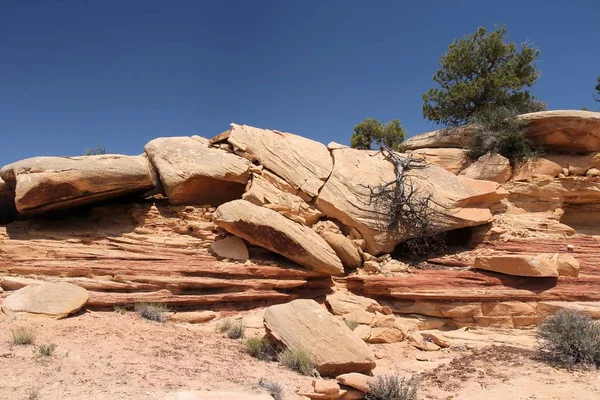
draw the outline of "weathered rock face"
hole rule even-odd
[[[249,174],[250,162],[243,158],[217,148],[209,147],[209,140],[196,136],[190,137],[178,137],[160,138],[150,141],[145,147],[145,151],[152,163],[158,171],[162,185],[171,204],[178,205],[208,204],[217,205],[242,197]]]
[[[600,151],[600,113],[588,111],[570,110],[556,110],[554,111],[545,111],[521,115],[520,119],[529,123],[529,129],[528,134],[536,144],[542,145],[546,148],[551,151],[589,152],[596,151]]]
[[[475,259],[474,268],[497,272],[510,275],[533,277],[559,277],[557,261],[545,255],[534,256],[512,255],[503,255],[501,256],[480,256]]]
[[[296,300],[286,304],[269,307],[265,312],[264,317],[265,327],[269,335],[287,348],[295,350],[304,350],[310,355],[319,373],[328,376],[351,372],[359,372],[368,373],[376,366],[372,352],[362,340],[358,337],[340,320],[332,316],[313,300]]]
[[[467,155],[465,150],[457,148],[424,148],[415,150],[410,154],[417,159],[421,159],[430,164],[438,166],[456,175],[469,166],[471,161]]]
[[[427,148],[464,148],[469,144],[474,130],[472,126],[464,126],[460,127],[443,129],[421,134],[411,137],[401,144],[403,150],[413,150]]]
[[[81,309],[86,303],[89,297],[88,292],[84,289],[78,286],[67,283],[48,283],[37,285],[30,285],[18,290],[7,297],[2,304],[2,311],[9,316],[22,316],[45,317],[56,319],[61,319]]]
[[[317,222],[322,215],[322,213],[307,203],[297,195],[280,190],[261,175],[253,173],[247,189],[242,198],[254,204],[277,211],[288,218],[304,225],[310,226]]]
[[[359,231],[366,243],[367,251],[372,254],[391,252],[397,244],[409,238],[411,234],[389,229],[384,219],[385,209],[375,201],[369,188],[375,185],[381,185],[395,180],[394,167],[379,153],[345,148],[332,151],[335,160],[333,172],[316,200],[315,207],[329,217],[340,221],[345,225]],[[480,225],[490,221],[492,216],[487,207],[499,200],[503,196],[498,194],[498,184],[490,182],[466,180],[435,166],[430,166],[423,169],[411,170],[412,179],[423,195],[427,193],[432,195],[430,203],[435,212],[432,217],[436,225],[437,233],[464,227]]]
[[[328,150],[324,145],[318,142],[292,134],[278,131],[261,129],[233,124],[230,130],[212,139],[211,143],[218,143],[226,141],[239,153],[250,159],[258,161],[262,165],[288,182],[293,188],[298,189],[312,197],[316,196],[332,170],[332,160]]]
[[[492,181],[494,182],[503,183],[509,180],[512,175],[512,169],[509,160],[501,155],[488,153],[482,156],[472,164],[461,172],[460,175],[471,179]]]
[[[156,183],[152,168],[144,156],[99,155],[97,156],[63,157],[35,157],[7,165],[0,170],[0,176],[10,187],[15,188],[15,204],[18,211],[26,215],[35,215],[50,211],[64,209],[136,193],[143,193],[154,188]]]
[[[275,211],[260,207],[244,200],[236,200],[220,206],[214,213],[214,220],[217,225],[231,233],[244,239],[252,244],[260,246],[279,254],[293,261],[314,271],[321,272],[327,274],[338,275],[343,273],[343,267],[341,262],[329,245],[313,230],[300,224],[291,221]]]

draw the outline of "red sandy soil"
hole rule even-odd
[[[310,390],[312,378],[299,375],[273,362],[258,361],[245,354],[242,340],[229,339],[214,331],[215,322],[205,325],[193,325],[153,322],[141,319],[136,313],[87,312],[62,320],[18,320],[0,316],[0,399],[163,399],[167,393],[179,390],[216,390],[253,391],[261,378],[281,383],[285,388],[285,400],[302,399],[296,392]],[[476,334],[462,332],[457,336],[448,333],[452,343],[452,348],[432,353],[420,352],[404,343],[372,346],[379,360],[375,375],[394,373],[406,376],[421,373],[420,399],[477,399],[500,400],[525,399],[558,399],[581,400],[600,399],[600,372],[590,370],[572,371],[552,366],[538,359],[532,334],[524,331],[490,332],[481,331]],[[36,345],[20,346],[13,345],[11,330],[21,326],[34,328],[37,333]],[[50,343],[58,345],[50,358],[37,355],[35,346]],[[246,330],[247,335],[260,334],[260,328]],[[417,361],[416,356],[425,357],[430,361]]]

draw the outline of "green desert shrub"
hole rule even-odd
[[[556,314],[547,318],[538,328],[538,335],[540,339],[541,349],[544,353],[549,355],[554,360],[571,365],[574,364],[583,364],[600,366],[600,324],[581,312],[569,310],[559,310]]]
[[[245,337],[245,328],[241,320],[237,321],[230,319],[225,319],[219,323],[216,328],[217,332],[221,333],[225,333],[228,338],[233,339],[239,339]]]
[[[293,350],[287,349],[278,354],[278,361],[284,366],[290,369],[298,372],[304,375],[308,376],[312,375],[315,368],[314,364],[310,356],[306,351],[302,350]]]
[[[262,360],[268,361],[273,360],[276,354],[275,348],[269,340],[265,337],[260,337],[254,336],[246,339],[244,343],[246,351],[249,354],[253,357]]]
[[[349,329],[354,330],[360,325],[357,321],[345,320],[345,323]]]
[[[141,302],[139,303],[135,303],[135,311],[138,312],[141,317],[153,321],[162,322],[166,322],[166,313],[168,310],[166,304],[162,303],[155,303]]]
[[[53,343],[49,343],[51,344],[43,344],[37,347],[37,354],[40,356],[45,357],[49,357],[53,355],[55,349],[56,349],[57,345]]]
[[[29,345],[34,344],[37,335],[37,331],[33,328],[27,327],[18,327],[11,330],[12,337],[14,345]]]
[[[413,376],[411,379],[407,379],[394,375],[389,375],[387,376],[380,376],[375,382],[370,385],[371,392],[365,395],[365,399],[370,400],[416,400],[417,398],[419,386],[419,380],[417,376]]]

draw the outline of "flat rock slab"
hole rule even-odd
[[[413,150],[425,148],[457,148],[462,149],[469,145],[472,135],[474,131],[473,127],[468,125],[454,128],[443,129],[416,135],[408,139],[401,144],[402,150]]]
[[[15,204],[18,211],[25,215],[36,215],[51,211],[75,207],[137,193],[143,193],[156,187],[156,180],[153,169],[147,159],[143,156],[105,155],[95,156],[63,157],[36,157],[23,160],[4,166],[0,171],[0,175],[7,185],[15,189]]]
[[[528,135],[534,143],[544,146],[547,150],[565,152],[565,151],[576,152],[583,152],[600,151],[600,113],[596,112],[577,110],[555,110],[524,114],[518,118],[529,123]]]
[[[249,174],[250,162],[243,158],[218,148],[209,147],[209,140],[196,135],[191,137],[175,137],[154,139],[145,145],[145,152],[159,173],[161,182],[170,203],[175,205],[208,204],[217,205],[240,197],[244,191]]]
[[[255,205],[245,200],[235,200],[219,206],[213,215],[214,220],[217,225],[231,233],[244,239],[250,243],[267,249],[283,256],[305,267],[317,272],[334,275],[341,275],[344,271],[341,261],[327,242],[311,229],[298,223],[292,221],[275,211]]]
[[[265,394],[253,394],[236,392],[220,391],[178,391],[178,392],[167,394],[164,400],[273,400],[272,396]]]
[[[26,316],[45,317],[55,319],[61,319],[81,309],[86,303],[89,297],[87,290],[75,285],[67,283],[46,283],[38,285],[30,285],[16,291],[8,296],[2,304],[2,311],[9,316]]]
[[[558,265],[556,261],[544,255],[533,256],[523,255],[498,255],[496,256],[480,256],[475,259],[474,268],[497,272],[510,275],[530,277],[559,277]]]
[[[286,304],[272,306],[266,309],[264,317],[265,327],[269,335],[288,349],[306,351],[311,357],[319,374],[330,376],[351,372],[358,372],[369,373],[375,366],[375,360],[371,349],[356,335],[350,330],[342,320],[334,317],[313,300],[300,299]]]

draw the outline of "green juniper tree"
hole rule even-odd
[[[385,124],[373,118],[367,118],[359,123],[354,127],[354,131],[351,138],[351,147],[358,149],[372,149],[373,143],[377,146],[385,145],[392,149],[397,149],[400,143],[404,142],[405,133],[401,125],[400,120],[395,119]]]
[[[597,93],[595,95],[595,100],[599,102],[600,102],[600,75],[597,79],[597,84],[595,88],[595,89]]]
[[[514,43],[506,41],[507,31],[505,26],[502,26],[490,32],[481,27],[474,33],[459,40],[455,39],[448,47],[448,51],[441,58],[439,62],[440,68],[432,78],[440,87],[430,89],[424,96],[423,114],[425,118],[447,126],[456,126],[470,122],[479,111],[493,107],[505,107],[520,113],[538,111],[541,106],[526,88],[531,87],[536,81],[539,75],[535,63],[540,51],[526,43],[519,47]]]

